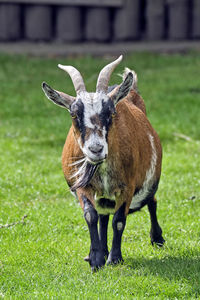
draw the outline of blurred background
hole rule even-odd
[[[129,42],[145,42],[154,41],[186,41],[191,42],[200,39],[200,0],[6,0],[0,0],[0,43],[9,42],[16,42],[12,44],[24,42],[34,42],[32,43],[44,42],[52,44],[87,44],[91,42],[109,44],[110,48],[114,50],[116,44],[123,42],[125,46]],[[79,53],[82,49],[79,46]]]
[[[0,299],[132,299],[200,299],[200,225],[200,81],[200,0],[4,0],[0,0]],[[65,182],[61,167],[61,155],[64,142],[71,123],[70,113],[49,102],[42,92],[41,84],[44,80],[55,89],[76,96],[70,76],[57,68],[58,63],[75,66],[81,73],[88,91],[95,91],[96,81],[100,70],[107,64],[116,58],[118,54],[125,54],[123,60],[111,77],[110,84],[121,84],[121,77],[117,75],[127,66],[138,74],[138,86],[145,103],[149,120],[160,136],[163,148],[162,176],[157,195],[159,221],[162,227],[166,244],[161,251],[151,246],[149,239],[150,220],[147,209],[128,218],[123,240],[124,264],[114,267],[107,267],[92,276],[88,266],[83,259],[89,252],[89,238],[87,227],[78,202],[72,196]],[[108,234],[110,249],[112,234],[112,222],[110,222]]]

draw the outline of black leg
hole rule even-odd
[[[155,242],[158,246],[163,246],[163,245],[165,241],[162,236],[162,230],[159,224],[158,224],[156,212],[157,204],[156,200],[153,198],[151,198],[148,203],[148,209],[150,214],[151,222],[151,226],[150,235],[152,246]]]
[[[88,260],[93,271],[97,270],[99,268],[105,265],[105,261],[104,254],[101,248],[101,244],[99,238],[97,225],[98,221],[98,215],[96,211],[89,200],[85,197],[83,195],[84,211],[84,216],[88,226],[90,234],[91,244],[89,258]]]
[[[125,207],[125,203],[124,203],[115,214],[113,218],[112,227],[113,225],[113,235],[112,248],[110,252],[108,257],[107,264],[116,264],[123,261],[123,260],[121,252],[121,241],[123,232],[126,224]]]
[[[107,258],[109,253],[108,251],[107,240],[107,232],[109,217],[109,215],[99,215],[99,237],[101,245],[101,246],[104,254],[105,255],[103,256]]]

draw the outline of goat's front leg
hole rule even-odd
[[[125,208],[126,204],[124,203],[115,214],[113,218],[112,226],[113,228],[113,236],[112,247],[108,257],[107,264],[116,264],[120,262],[123,262],[123,260],[121,252],[121,244],[122,236],[126,223]]]
[[[92,271],[94,271],[101,267],[105,265],[105,260],[104,255],[99,238],[97,225],[98,221],[98,215],[96,211],[89,200],[84,196],[81,198],[83,199],[84,209],[84,216],[88,226],[90,235],[91,243],[90,251],[88,260],[92,269]]]

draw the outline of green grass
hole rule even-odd
[[[89,252],[89,233],[79,205],[69,192],[62,173],[60,160],[62,149],[71,121],[68,113],[47,101],[41,90],[41,82],[44,80],[59,90],[74,94],[73,86],[69,77],[56,67],[58,63],[75,65],[83,74],[88,90],[94,91],[98,72],[108,61],[104,59],[87,57],[59,59],[48,59],[0,55],[0,224],[12,223],[19,220],[26,214],[25,224],[19,224],[13,227],[0,229],[0,298],[7,299],[193,299],[200,298],[200,123],[200,53],[191,53],[184,55],[157,55],[144,53],[127,56],[112,76],[111,83],[120,82],[120,78],[116,74],[122,71],[125,66],[135,69],[138,74],[140,91],[146,103],[149,118],[160,136],[164,149],[162,177],[157,195],[158,203],[158,216],[166,243],[162,250],[150,245],[149,233],[150,223],[147,209],[129,216],[123,238],[122,249],[125,263],[114,267],[107,267],[92,275],[89,266],[83,259]],[[109,224],[109,248],[111,244],[112,228]],[[190,141],[176,135],[183,134],[190,137]]]

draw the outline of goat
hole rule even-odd
[[[144,102],[137,91],[137,74],[126,67],[123,77],[123,82],[119,85],[108,88],[108,83],[112,72],[122,59],[122,54],[119,58],[104,67],[99,74],[95,93],[87,93],[83,79],[78,70],[71,66],[57,65],[69,74],[73,82],[77,94],[76,98],[55,90],[43,82],[43,90],[47,97],[56,104],[69,110],[72,120],[72,125],[69,131],[62,153],[62,166],[66,180],[71,190],[79,200],[89,229],[91,244],[89,255],[86,259],[90,264],[93,271],[105,265],[107,257],[107,264],[116,264],[123,261],[121,250],[121,241],[126,222],[127,214],[140,210],[146,204],[150,213],[151,225],[150,236],[152,244],[163,245],[165,241],[162,236],[162,231],[157,220],[156,209],[157,203],[154,196],[157,190],[161,172],[162,149],[158,135],[152,127],[146,116],[146,111]],[[113,232],[112,250],[108,253],[107,238],[107,229],[110,214],[114,214],[112,222]]]

